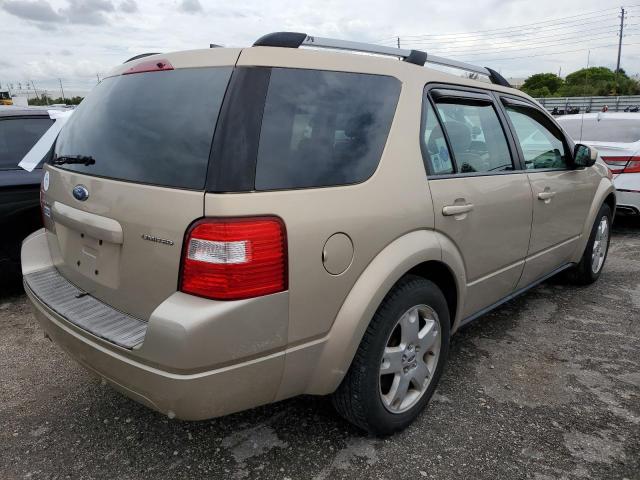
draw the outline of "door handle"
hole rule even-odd
[[[445,216],[453,216],[467,213],[473,210],[474,206],[473,204],[466,204],[462,205],[452,205],[444,206],[441,213]]]
[[[556,192],[549,191],[545,190],[546,191],[540,192],[538,194],[538,199],[541,200],[545,201],[547,204],[556,194]]]

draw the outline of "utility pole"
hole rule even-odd
[[[65,97],[63,88],[61,79],[59,78],[60,87],[63,101],[66,101],[66,98]]]
[[[98,83],[100,83],[100,80],[99,73],[96,73]]]
[[[31,83],[34,90],[34,92],[36,96],[36,98],[38,97],[38,93],[35,85],[32,79],[31,82]]]
[[[397,40],[397,48],[400,49],[401,47],[400,38],[398,35]]]
[[[620,68],[621,52],[624,26],[625,10],[622,6],[621,8],[620,23],[619,40],[616,69],[615,74],[616,95],[618,93],[618,77]]]

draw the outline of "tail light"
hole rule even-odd
[[[630,173],[640,173],[640,157],[636,156],[630,157],[614,157],[608,156],[606,157],[602,157],[603,161],[606,163],[613,174]]]
[[[630,158],[628,163],[624,169],[622,173],[640,173],[640,157],[635,156],[637,157],[632,157]]]
[[[256,217],[252,218],[220,219],[204,219],[193,224],[187,232],[182,259],[180,286],[182,292],[213,299],[230,300],[249,298],[287,290],[287,276],[286,231],[283,223],[278,217]]]

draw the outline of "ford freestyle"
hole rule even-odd
[[[248,49],[217,48],[144,56],[118,66],[86,97],[63,128],[47,161],[42,189],[44,227],[22,242],[22,266],[25,288],[44,331],[82,365],[130,397],[172,418],[198,420],[227,414],[302,394],[331,395],[338,413],[361,428],[381,436],[405,428],[427,404],[445,367],[450,338],[461,326],[559,272],[577,285],[595,282],[603,270],[616,198],[609,172],[588,146],[574,144],[535,100],[512,88],[496,71],[407,50],[281,32],[263,37]],[[489,81],[474,80],[424,67],[426,62],[467,70]]]

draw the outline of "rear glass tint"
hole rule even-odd
[[[63,165],[62,168],[92,175],[150,184],[191,189],[204,189],[211,144],[219,111],[232,68],[228,67],[213,67],[142,73],[112,77],[104,80],[81,102],[59,135],[55,149],[56,156],[86,155],[95,158],[95,165]]]
[[[24,156],[46,131],[52,125],[53,120],[46,118],[11,118],[0,120],[0,170],[15,169],[19,169],[18,164]]]
[[[376,75],[296,69],[273,68],[267,93],[258,148],[255,185],[257,190],[266,190],[341,185],[362,182],[372,175],[378,165],[392,122],[400,91],[400,82],[395,78]]]
[[[640,141],[640,114],[637,119],[618,119],[604,118],[599,121],[591,118],[582,121],[580,116],[565,120],[560,118],[559,122],[568,134],[576,141],[591,141],[621,143],[631,143]]]

